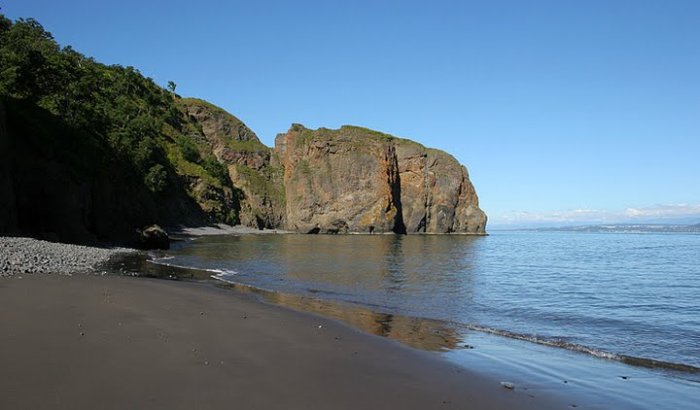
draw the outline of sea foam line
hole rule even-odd
[[[164,257],[166,258],[152,259],[148,260],[149,263],[157,264],[158,265],[178,268],[182,269],[195,270],[210,272],[214,273],[218,275],[236,275],[239,273],[237,271],[228,269],[207,268],[190,266],[180,265],[175,264],[166,262],[163,261],[173,259],[172,257]]]
[[[642,367],[672,370],[689,373],[700,373],[700,368],[695,366],[679,363],[670,362],[609,352],[587,346],[561,340],[545,338],[531,334],[525,334],[473,324],[468,324],[465,328],[472,330],[495,335],[529,342],[552,347],[562,348],[568,350],[586,354],[603,359],[611,360]]]

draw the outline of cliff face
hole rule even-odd
[[[465,169],[450,156],[415,143],[357,127],[311,130],[298,125],[277,138],[275,150],[264,146],[245,124],[225,111],[202,100],[179,98],[174,82],[165,89],[130,66],[105,65],[57,43],[35,20],[10,21],[0,14],[0,56],[0,72],[11,73],[0,80],[0,234],[21,234],[71,242],[112,241],[131,243],[138,239],[137,230],[154,223],[168,227],[180,225],[196,226],[221,222],[261,228],[285,228],[300,232],[484,233],[485,219]]]
[[[284,169],[284,186],[286,194],[286,229],[302,232],[329,232],[464,233],[485,233],[486,215],[478,208],[478,199],[464,167],[448,154],[438,150],[428,149],[417,143],[362,128],[345,126],[338,130],[310,130],[294,124],[288,132],[277,137],[275,150]]]
[[[113,160],[110,148],[92,136],[67,126],[57,117],[26,102],[9,100],[0,111],[0,211],[0,233],[19,233],[72,242],[103,240],[131,243],[136,229],[155,222],[164,225],[200,225],[213,222],[239,223],[256,228],[280,228],[303,233],[393,232],[398,233],[485,233],[486,216],[478,207],[478,200],[465,168],[447,153],[426,148],[419,144],[362,128],[345,126],[338,130],[310,130],[295,124],[287,133],[278,135],[274,149],[267,148],[243,122],[219,108],[200,100],[182,99],[177,102],[183,118],[177,132],[166,127],[159,142],[169,162],[163,164],[169,180],[163,192],[155,196],[137,179],[129,177],[131,164]]]
[[[284,186],[286,194],[286,229],[302,232],[367,232],[371,230],[379,232],[402,232],[400,211],[394,191],[399,185],[394,147],[389,141],[381,138],[357,139],[348,133],[339,133],[324,129],[312,131],[295,124],[288,133],[277,136],[275,149],[284,169]]]
[[[271,149],[261,143],[255,133],[236,117],[213,105],[201,100],[193,99],[181,99],[178,105],[201,131],[207,145],[218,161],[226,166],[232,185],[237,189],[238,217],[241,224],[258,228],[276,228],[282,225],[284,220],[284,192],[281,183],[281,170]]]
[[[14,233],[17,229],[16,205],[11,173],[10,160],[10,140],[6,125],[6,117],[4,105],[0,99],[0,199],[0,229],[0,233]]]
[[[479,207],[477,195],[468,175],[467,169],[461,165],[450,155],[442,151],[426,148],[416,143],[403,140],[397,144],[396,149],[399,172],[401,199],[404,222],[408,233],[418,232],[437,233],[485,233],[486,215]]]
[[[219,108],[200,100],[184,99],[178,104],[199,129],[206,144],[220,162],[226,164],[232,184],[238,191],[240,224],[259,228],[280,228],[303,233],[391,232],[402,233],[485,233],[486,215],[479,209],[477,196],[466,169],[447,153],[425,147],[417,143],[359,127],[345,126],[338,130],[325,129],[311,130],[295,123],[287,133],[277,135],[274,150],[264,146],[250,129],[238,119]]]

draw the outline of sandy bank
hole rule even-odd
[[[254,409],[446,409],[542,409],[567,407],[542,397],[529,397],[525,392],[506,390],[500,383],[452,365],[430,353],[417,351],[378,337],[366,335],[334,321],[261,303],[253,298],[204,284],[123,277],[33,275],[0,279],[0,367],[5,377],[0,386],[0,408],[231,408]]]

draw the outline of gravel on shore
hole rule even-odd
[[[125,248],[102,248],[50,242],[30,238],[10,237],[0,237],[0,276],[11,276],[16,274],[37,273],[58,273],[63,274],[84,273],[92,271],[99,265],[108,261],[116,255],[139,252],[133,249]]]

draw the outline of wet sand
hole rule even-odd
[[[0,408],[69,408],[73,409],[112,408],[367,409],[563,409],[569,407],[549,396],[530,397],[526,392],[506,389],[497,380],[452,364],[433,353],[415,350],[380,337],[365,334],[333,320],[264,303],[252,297],[206,284],[126,277],[28,275],[0,279],[0,368],[4,377],[0,384]]]

